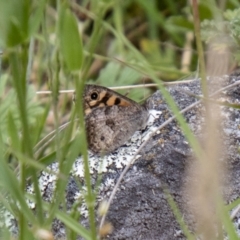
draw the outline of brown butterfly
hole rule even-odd
[[[96,154],[110,153],[125,143],[137,131],[145,128],[149,115],[146,105],[141,105],[130,99],[116,92],[105,87],[94,85],[86,85],[83,97],[84,105],[86,130],[89,149]]]

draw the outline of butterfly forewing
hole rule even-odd
[[[100,107],[113,106],[113,105],[122,106],[129,106],[137,103],[134,101],[116,92],[104,87],[95,85],[87,85],[85,86],[84,97],[84,107],[85,113],[86,115],[90,113],[93,109]]]

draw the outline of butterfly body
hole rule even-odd
[[[110,153],[125,143],[137,131],[145,128],[149,116],[147,108],[143,105],[141,105],[130,99],[116,92],[104,87],[93,85],[86,85],[83,98],[84,98],[85,124],[89,149],[96,154],[103,153]]]

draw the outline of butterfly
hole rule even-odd
[[[85,88],[83,96],[83,100],[85,116],[85,122],[88,146],[91,151],[96,154],[104,154],[111,153],[129,140],[135,132],[145,128],[149,117],[148,109],[146,104],[142,105],[116,92],[105,87],[94,85],[85,85]]]

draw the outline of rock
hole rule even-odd
[[[108,239],[124,240],[131,239],[165,240],[186,239],[169,205],[164,189],[168,190],[192,231],[194,231],[195,221],[187,203],[191,202],[191,197],[186,190],[187,183],[195,180],[193,175],[189,174],[189,162],[194,161],[193,152],[175,120],[173,120],[157,132],[147,143],[138,155],[137,159],[125,175],[111,204],[106,220],[113,225],[113,233],[107,236]],[[159,91],[156,91],[149,100],[154,108],[151,119],[145,131],[141,133],[137,132],[130,141],[116,151],[103,158],[98,157],[90,154],[89,162],[93,187],[98,187],[99,191],[97,199],[96,210],[101,201],[109,198],[113,188],[124,168],[132,158],[143,141],[162,124],[171,118],[172,114]],[[222,105],[221,110],[222,121],[220,130],[223,138],[224,154],[219,160],[223,162],[228,170],[224,176],[223,195],[227,204],[240,197],[240,162],[239,158],[240,124],[240,110]],[[208,79],[211,94],[220,88],[236,84],[231,88],[225,89],[213,99],[223,99],[228,102],[240,104],[240,76],[223,77],[212,77]],[[188,93],[201,95],[200,82],[196,80],[182,84],[171,85],[168,90],[180,109],[183,109],[200,100]],[[68,210],[85,192],[82,161],[80,157],[74,164],[66,191],[66,199]],[[202,138],[202,128],[206,119],[202,113],[203,105],[199,103],[184,114],[185,119],[196,136],[200,139]],[[51,201],[55,178],[43,172],[39,179],[41,190],[45,200]],[[53,231],[56,238],[66,238],[64,225],[57,219],[53,224]],[[82,204],[78,209],[81,215],[81,224],[88,226],[86,205]],[[236,228],[239,228],[240,214],[235,217]],[[49,168],[57,172],[58,165],[53,163]],[[101,184],[98,186],[98,173],[102,174]],[[80,191],[78,181],[84,185]]]

